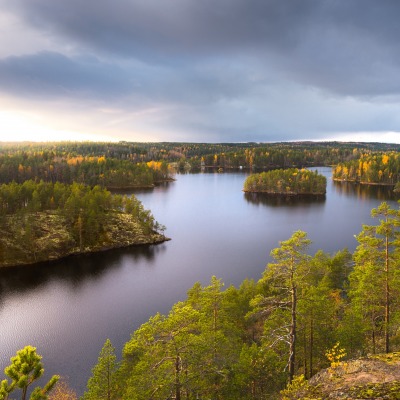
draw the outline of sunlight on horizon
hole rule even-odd
[[[35,113],[8,111],[0,111],[0,142],[38,142],[79,141],[107,142],[128,141],[171,141],[178,141],[172,137],[168,139],[164,137],[156,139],[153,136],[150,140],[147,138],[142,138],[138,140],[138,135],[132,134],[132,139],[127,138],[128,134],[115,135],[83,132],[74,130],[55,128],[49,124],[45,117]],[[342,132],[330,136],[311,139],[305,138],[299,140],[308,141],[334,141],[357,142],[371,142],[400,143],[400,132],[363,132],[347,133]],[[266,139],[265,142],[271,142]],[[188,137],[187,141],[190,141]]]
[[[0,112],[0,141],[7,142],[20,142],[24,141],[33,142],[62,141],[98,141],[107,142],[118,141],[117,138],[107,135],[84,133],[76,131],[54,128],[43,122],[43,118],[39,115],[35,114],[4,111],[6,112]]]
[[[400,143],[400,132],[356,132],[352,133],[346,132],[347,133],[341,132],[343,133],[338,133],[333,136],[329,138],[321,139],[323,141],[334,141],[357,142],[370,142],[393,143],[397,144]]]

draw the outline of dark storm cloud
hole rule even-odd
[[[69,57],[53,52],[44,52],[37,54],[22,56],[13,56],[0,60],[0,90],[12,94],[26,97],[50,99],[57,98],[76,98],[106,102],[110,101],[125,102],[127,107],[135,103],[144,105],[152,103],[192,104],[193,106],[217,102],[225,98],[232,98],[245,95],[251,88],[250,82],[240,79],[243,73],[242,69],[222,65],[214,66],[208,66],[205,73],[197,68],[181,68],[178,74],[169,67],[150,66],[135,62],[126,62],[121,65],[101,60],[95,57]]]
[[[187,132],[192,140],[265,140],[287,140],[301,138],[320,138],[323,132],[399,130],[400,118],[396,112],[400,95],[400,48],[398,41],[400,34],[400,1],[396,0],[171,0],[73,0],[65,1],[43,0],[0,0],[0,6],[45,38],[42,53],[20,54],[0,59],[0,92],[29,98],[66,99],[117,107],[127,113],[147,110],[135,119],[144,130]]]
[[[94,51],[142,60],[147,63],[177,65],[215,57],[227,57],[235,64],[237,55],[245,54],[256,59],[260,69],[264,64],[282,70],[292,79],[344,95],[367,96],[398,94],[400,90],[400,84],[397,74],[400,64],[397,40],[400,36],[400,1],[355,0],[345,1],[311,0],[202,0],[174,0],[170,1],[150,0],[118,0],[113,2],[102,0],[72,0],[61,2],[50,0],[13,0],[13,7],[23,14],[26,19],[40,29],[62,36]]]
[[[56,2],[49,0],[40,0],[33,2],[29,0],[14,0],[12,6],[20,11],[26,19],[38,27],[72,37],[96,48],[135,57],[148,58],[168,58],[171,53],[192,56],[241,50],[248,46],[257,46],[268,44],[278,48],[292,46],[296,43],[298,27],[309,20],[314,1],[304,0],[300,2],[296,0],[285,1],[277,0],[255,0],[251,2],[243,0],[221,0],[216,2],[211,0],[173,0],[168,2],[157,0],[118,0],[114,2],[90,0],[83,2],[76,0],[65,2]]]
[[[88,57],[84,58],[72,59],[60,54],[52,52],[45,52],[34,55],[20,56],[13,56],[0,60],[0,88],[4,91],[25,96],[54,97],[90,97],[98,95],[102,95],[110,97],[127,93],[132,89],[133,83],[128,81],[126,74],[123,70],[113,65],[99,63],[95,58]]]

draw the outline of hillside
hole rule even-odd
[[[159,243],[166,240],[166,236],[144,228],[134,216],[123,212],[109,212],[99,235],[96,241],[80,247],[79,241],[74,235],[64,215],[56,211],[45,211],[18,215],[10,215],[3,218],[0,224],[0,267],[29,264],[62,258],[74,254],[87,253],[134,245]]]

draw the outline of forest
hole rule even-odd
[[[164,227],[156,222],[150,211],[144,209],[140,202],[133,196],[123,196],[110,193],[107,189],[115,191],[135,188],[152,187],[156,183],[172,179],[168,164],[164,161],[156,161],[150,158],[141,157],[146,151],[133,145],[120,145],[93,143],[53,143],[11,144],[0,144],[0,267],[34,263],[57,259],[73,254],[97,251],[138,244],[158,243],[167,239],[163,234]]]
[[[99,398],[101,391],[111,389],[116,398],[133,399],[195,398],[210,399],[266,399],[279,397],[279,391],[296,376],[303,375],[308,379],[319,370],[345,358],[352,358],[372,353],[387,353],[399,349],[398,327],[400,314],[399,293],[400,288],[398,262],[400,212],[383,203],[371,212],[375,225],[364,225],[357,236],[358,246],[353,255],[345,249],[332,255],[319,251],[312,255],[307,251],[311,241],[303,231],[297,231],[271,251],[273,261],[267,265],[263,275],[257,282],[246,280],[237,288],[232,286],[224,289],[222,281],[214,277],[206,287],[197,283],[188,291],[186,301],[175,304],[168,315],[157,314],[133,333],[123,350],[122,360],[117,363],[110,341],[106,342],[83,399]],[[108,387],[98,383],[108,361],[112,363],[114,382]]]
[[[374,184],[381,184],[394,185],[400,181],[400,158],[398,152],[393,152],[377,153],[373,153],[361,154],[361,156],[357,159],[337,164],[333,170],[333,179],[338,180],[349,181],[357,183]]]
[[[107,399],[285,399],[294,398],[290,384],[309,379],[322,369],[336,364],[345,359],[400,350],[400,305],[399,240],[400,212],[384,202],[370,212],[376,224],[362,226],[357,238],[358,246],[352,255],[346,248],[332,255],[320,250],[313,254],[308,253],[311,240],[304,231],[297,231],[271,251],[272,260],[258,281],[246,280],[238,287],[224,287],[223,281],[214,275],[206,286],[196,282],[188,291],[186,299],[175,304],[167,315],[156,314],[133,333],[118,358],[110,340],[105,341],[82,400]],[[175,171],[189,169],[193,172],[202,168],[247,168],[253,172],[259,169],[269,171],[250,175],[243,189],[268,191],[278,189],[288,192],[325,192],[326,179],[316,173],[292,167],[335,164],[334,179],[365,183],[394,184],[398,182],[398,145],[343,143],[208,144],[160,143],[122,143],[0,144],[0,266],[37,262],[83,252],[139,243],[153,243],[165,240],[164,229],[136,198],[114,194],[107,189],[151,186],[160,181],[171,179]],[[5,370],[5,377],[0,386],[0,399],[9,399],[19,391],[22,399],[78,399],[65,379],[54,376],[42,387],[34,387],[37,379],[43,375],[43,365],[34,347],[29,346],[19,351]]]
[[[7,183],[14,180],[20,183],[27,179],[41,179],[47,181],[69,183],[73,181],[94,185],[99,184],[110,188],[115,187],[149,186],[158,181],[169,179],[172,171],[186,171],[197,172],[204,168],[264,170],[295,167],[300,168],[314,166],[329,166],[357,160],[364,154],[391,152],[399,152],[400,145],[377,143],[314,142],[252,143],[171,143],[167,142],[155,143],[99,143],[85,142],[81,143],[65,142],[63,143],[0,143],[0,182]]]
[[[7,183],[13,182],[22,183],[27,180],[43,180],[47,182],[58,182],[70,184],[74,182],[90,185],[98,185],[111,189],[130,189],[138,187],[152,187],[157,182],[170,179],[167,162],[136,162],[129,160],[99,156],[88,156],[68,154],[68,156],[58,156],[54,153],[46,151],[40,152],[18,152],[10,154],[0,154],[0,182]]]
[[[102,348],[82,399],[249,399],[300,398],[291,396],[291,388],[283,390],[289,382],[298,382],[299,377],[309,378],[322,368],[339,365],[342,360],[373,354],[398,351],[400,346],[399,327],[400,315],[399,290],[399,240],[400,212],[384,202],[370,212],[375,224],[365,225],[357,236],[358,246],[352,255],[346,248],[331,255],[320,250],[313,254],[308,251],[311,241],[305,231],[297,231],[271,251],[272,260],[258,281],[246,280],[238,287],[231,286],[225,289],[221,280],[214,276],[206,287],[197,282],[187,292],[187,298],[173,306],[168,315],[156,314],[133,333],[123,349],[122,358],[118,360],[111,342],[107,340]],[[18,363],[14,361],[5,371],[7,378],[1,383],[0,399],[7,399],[7,394],[35,380],[20,379],[29,372],[12,373]],[[31,398],[70,399],[77,398],[65,382],[57,391],[56,376],[49,381],[58,397],[42,388],[34,390]],[[16,357],[26,357],[24,348]],[[70,397],[61,397],[62,393],[70,393]],[[41,390],[44,397],[35,397]]]
[[[273,261],[267,265],[263,275],[257,282],[246,280],[238,288],[231,286],[224,290],[222,281],[213,276],[208,286],[202,286],[198,283],[188,290],[186,300],[175,304],[168,315],[157,314],[133,333],[123,350],[122,360],[117,364],[110,341],[105,343],[83,399],[100,398],[100,393],[110,389],[116,398],[133,399],[262,399],[279,398],[279,392],[299,374],[308,379],[321,369],[345,358],[359,357],[368,353],[388,353],[399,349],[399,272],[398,253],[400,248],[398,240],[400,212],[383,203],[371,212],[377,224],[364,226],[356,238],[359,244],[353,255],[345,249],[332,255],[319,251],[312,255],[307,251],[311,241],[303,231],[297,231],[271,251]],[[102,384],[99,376],[105,372],[106,364],[113,372],[110,386]]]
[[[325,195],[326,191],[326,178],[323,176],[318,174],[318,171],[313,172],[313,171],[302,169],[289,168],[284,170],[282,169],[273,170],[256,174],[252,174],[247,177],[245,181],[243,190],[246,192],[264,193],[278,195]]]

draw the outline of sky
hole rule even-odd
[[[0,141],[98,140],[105,141],[268,142],[302,140],[344,140],[400,143],[400,4],[397,0],[109,0],[0,0]]]

